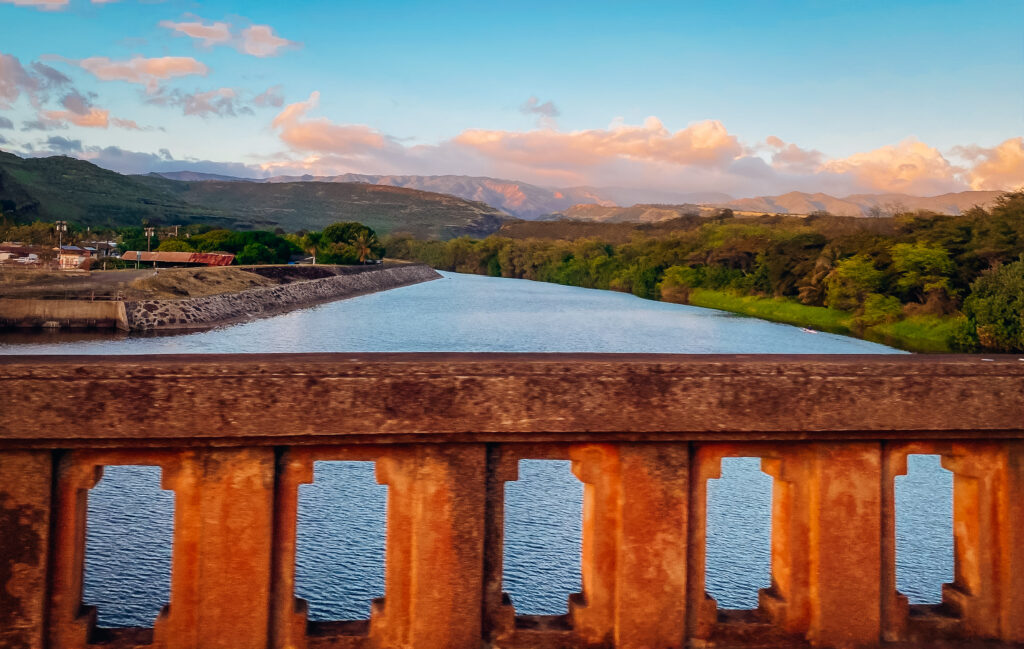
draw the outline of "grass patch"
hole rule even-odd
[[[961,317],[951,316],[915,315],[896,322],[877,325],[860,332],[853,327],[853,313],[822,307],[805,305],[789,299],[737,295],[722,291],[698,288],[690,291],[689,305],[721,310],[792,325],[811,328],[832,333],[857,337],[908,351],[922,353],[948,353],[953,351],[949,342],[960,326]]]
[[[959,327],[962,318],[951,316],[915,315],[896,322],[877,325],[867,330],[863,337],[874,342],[878,342],[910,351],[925,353],[948,353],[952,351],[950,340]]]
[[[721,310],[755,317],[766,320],[800,326],[843,335],[851,335],[852,314],[831,308],[805,305],[785,298],[772,298],[752,296],[741,296],[721,291],[697,288],[690,291],[689,304],[696,306]]]

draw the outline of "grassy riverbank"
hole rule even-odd
[[[950,341],[961,322],[958,318],[927,315],[911,316],[895,322],[878,324],[870,327],[859,327],[854,313],[831,308],[805,305],[790,299],[739,295],[724,291],[705,289],[692,289],[688,303],[693,306],[715,309],[782,323],[843,335],[853,336],[914,352],[933,353],[951,352]]]

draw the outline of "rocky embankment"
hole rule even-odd
[[[386,267],[352,274],[342,274],[273,286],[260,287],[233,293],[173,300],[146,300],[125,302],[128,329],[132,331],[144,331],[206,328],[223,324],[272,315],[299,308],[437,279],[441,276],[428,266],[419,263]]]
[[[66,299],[22,298],[0,292],[0,328],[34,328],[69,329],[115,328],[127,331],[167,331],[199,329],[277,314],[299,308],[437,279],[441,275],[424,264],[390,264],[385,266],[359,267],[331,266],[263,266],[215,269],[160,269],[124,287],[121,275],[109,275],[111,288],[103,294],[103,282],[65,289]],[[128,293],[128,298],[112,299],[114,289],[119,294]],[[45,292],[47,288],[27,287]],[[101,299],[95,299],[98,287]]]

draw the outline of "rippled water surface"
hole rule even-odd
[[[426,351],[729,353],[900,353],[877,344],[698,308],[643,300],[628,295],[523,281],[444,273],[444,279],[306,309],[271,318],[186,335],[151,337],[0,336],[0,354],[72,354]],[[360,462],[317,462],[314,484],[301,486],[297,559],[297,594],[309,601],[312,620],[365,618],[372,598],[382,596],[387,487],[375,483],[372,464]],[[168,601],[173,494],[159,490],[159,469],[152,467],[109,467],[102,482],[89,493],[85,601],[98,606],[100,623],[106,626],[151,625],[161,606]],[[523,461],[519,480],[506,485],[505,589],[521,613],[565,613],[568,594],[580,589],[579,560],[582,488],[564,461]],[[727,609],[756,606],[756,590],[769,584],[771,480],[760,471],[757,458],[727,459],[720,479],[709,483],[707,590]],[[898,482],[898,583],[914,602],[936,601],[940,582],[951,578],[951,517],[949,478],[932,460],[911,458],[910,473]]]

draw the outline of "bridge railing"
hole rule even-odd
[[[855,647],[1024,642],[1024,360],[1014,357],[345,354],[331,355],[175,356],[99,358],[7,357],[0,367],[0,646],[57,649],[97,646],[232,649],[560,647],[650,648],[776,646]],[[388,485],[385,590],[366,620],[311,622],[295,590],[298,489],[313,479],[313,463],[326,460],[373,461],[378,482]],[[101,629],[82,599],[88,492],[111,464],[160,466],[164,488],[175,493],[170,598],[151,629]],[[584,488],[580,593],[571,596],[567,615],[519,616],[502,585],[505,488],[523,459],[567,459]],[[723,457],[759,457],[772,480],[771,581],[753,611],[722,611],[705,590],[707,483],[720,475]],[[937,606],[911,606],[895,587],[895,477],[906,472],[908,454],[936,454],[953,474],[955,576]]]

